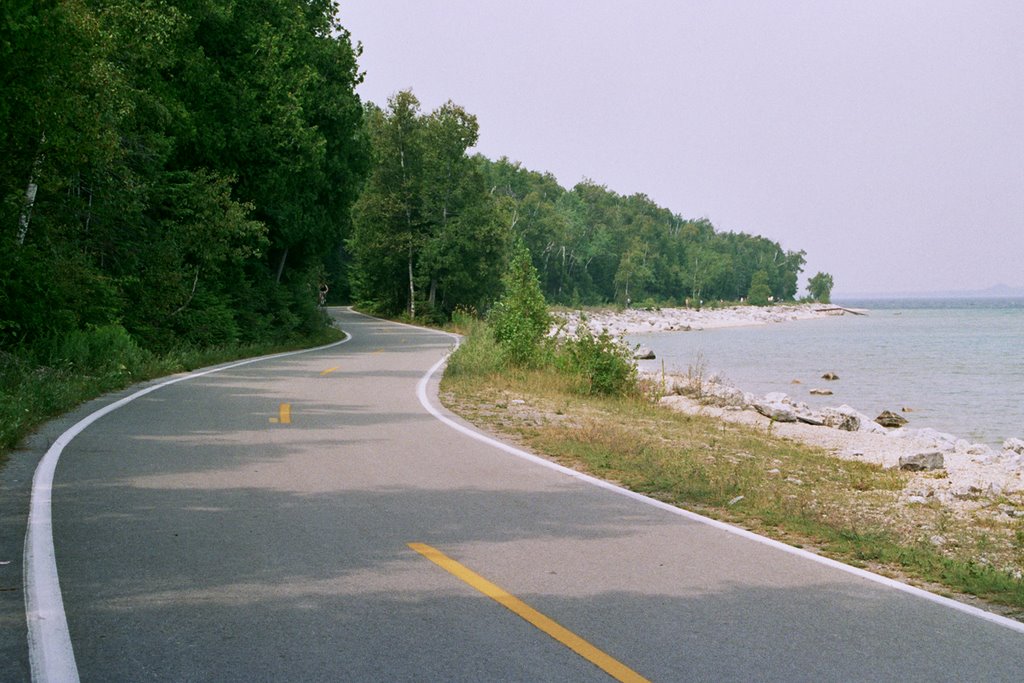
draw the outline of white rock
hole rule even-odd
[[[954,485],[951,490],[952,494],[957,498],[964,499],[970,499],[982,496],[999,496],[1004,489],[1000,483],[993,481],[987,481],[979,477],[973,477],[967,480],[959,482]]]
[[[1024,454],[1024,440],[1017,438],[1011,438],[1005,440],[1002,446],[1003,450],[1012,451],[1019,454]]]
[[[861,414],[861,421],[859,431],[875,434],[886,434],[886,429]]]

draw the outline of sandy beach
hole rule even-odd
[[[881,426],[874,415],[866,415],[847,405],[815,410],[781,392],[757,396],[719,381],[717,377],[692,377],[652,372],[645,377],[663,388],[662,404],[673,410],[745,424],[783,437],[821,448],[834,457],[871,462],[887,468],[899,467],[916,472],[902,495],[906,503],[927,503],[933,501],[956,508],[990,505],[1000,495],[1024,491],[1024,439],[1007,439],[1000,448],[970,442],[936,430]],[[674,308],[560,314],[569,333],[583,322],[595,333],[605,329],[617,337],[648,332],[696,331],[706,329],[771,324],[858,313],[851,310],[815,304],[796,304],[762,308],[745,306],[702,310]]]

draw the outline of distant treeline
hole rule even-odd
[[[702,300],[793,300],[806,253],[786,251],[775,241],[745,233],[718,233],[707,219],[686,219],[639,194],[623,196],[587,180],[566,191],[550,174],[534,172],[504,158],[497,161],[466,154],[478,138],[476,118],[451,101],[427,114],[410,91],[391,97],[385,110],[368,104],[366,122],[374,154],[369,180],[354,209],[354,231],[348,243],[353,262],[351,281],[355,298],[382,312],[447,316],[457,305],[487,309],[497,292],[499,278],[517,241],[528,247],[548,301],[566,305],[652,302],[699,305]]]
[[[794,298],[804,257],[760,236],[716,232],[706,219],[685,219],[639,194],[626,197],[587,181],[566,191],[549,175],[469,154],[479,136],[476,118],[451,101],[427,114],[410,91],[397,93],[384,108],[360,102],[358,56],[331,0],[140,0],[9,0],[0,16],[0,351],[48,349],[71,332],[117,328],[151,351],[300,339],[325,325],[316,294],[327,283],[334,301],[351,299],[385,313],[446,319],[457,306],[485,312],[500,294],[502,276],[520,243],[528,248],[549,302],[591,304]]]

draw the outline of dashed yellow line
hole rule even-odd
[[[634,683],[648,682],[648,680],[620,662],[514,596],[431,546],[420,543],[407,543],[409,547],[485,595],[489,597],[603,670],[618,681]]]
[[[272,417],[267,420],[271,423],[278,424],[289,424],[291,420],[291,405],[288,403],[281,403],[279,409],[279,413],[278,417]]]
[[[330,374],[338,370],[340,368],[336,367],[331,367],[320,372],[320,375],[323,376]]]

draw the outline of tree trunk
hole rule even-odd
[[[41,137],[39,150],[34,160],[32,169],[26,191],[18,226],[17,241],[19,245],[23,245],[26,238],[35,201],[38,189],[36,180],[40,172],[43,159],[43,153],[42,149],[45,142],[45,133]]]
[[[289,251],[287,246],[281,256],[277,270],[276,277],[276,282],[280,283],[283,272],[286,262]]]
[[[408,253],[408,259],[409,295],[409,304],[410,318],[415,320],[415,294],[413,274],[413,251],[411,241],[410,243]]]

